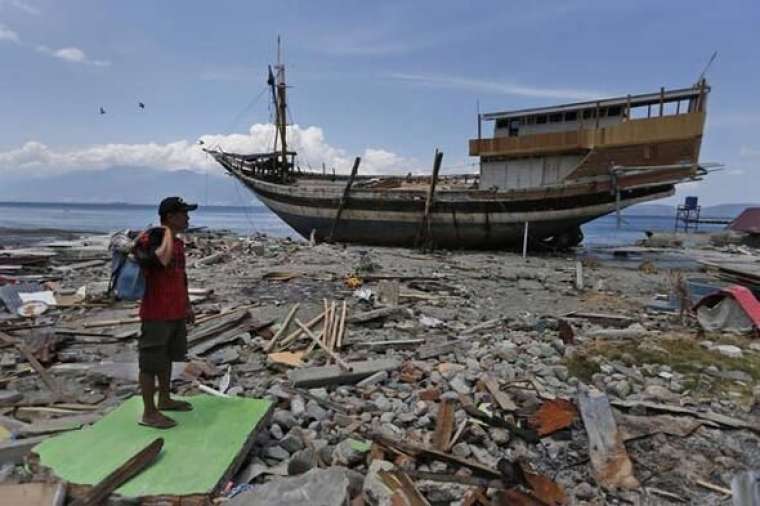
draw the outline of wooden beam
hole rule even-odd
[[[660,94],[659,111],[659,115],[661,118],[664,114],[664,100],[665,88],[661,87]]]
[[[14,345],[25,357],[26,359],[40,376],[43,381],[54,395],[53,403],[64,399],[64,395],[49,375],[45,369],[36,358],[31,351],[27,348],[25,344],[20,343],[11,336],[5,333],[0,331],[0,340],[10,345]]]
[[[345,371],[351,372],[351,366],[342,359],[325,344],[312,334],[310,330],[302,323],[297,319],[295,321],[298,326],[311,338],[313,342],[323,350],[328,356],[334,360],[339,367]]]
[[[418,246],[424,246],[425,243],[432,240],[430,221],[430,213],[431,213],[434,201],[436,186],[443,156],[442,152],[436,150],[434,161],[434,166],[429,189],[427,194],[423,217],[418,230],[416,242]]]
[[[436,426],[433,438],[432,444],[435,449],[443,452],[447,451],[448,445],[451,439],[454,427],[455,402],[451,399],[442,399],[439,405],[436,417]]]
[[[294,304],[286,316],[281,326],[273,337],[268,346],[266,350],[267,353],[270,353],[274,350],[277,343],[285,333],[292,320],[301,304],[296,303],[298,304]]]
[[[353,167],[339,204],[336,216],[333,222],[329,237],[327,238],[327,242],[333,242],[335,232],[347,200],[352,185],[357,174],[361,159],[362,158],[356,156]]]
[[[151,464],[159,454],[163,446],[164,441],[163,438],[157,438],[142,450],[132,457],[102,480],[89,491],[85,497],[73,503],[72,506],[97,506],[105,503],[109,495],[123,484],[141,472]]]

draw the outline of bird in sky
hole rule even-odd
[[[145,104],[142,102],[138,102],[138,107],[141,109],[145,109]]]
[[[99,113],[102,115],[106,114],[106,112],[104,108],[102,107],[99,108]]]

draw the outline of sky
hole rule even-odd
[[[706,75],[712,87],[701,160],[726,166],[703,181],[680,186],[676,199],[697,194],[704,204],[759,201],[760,127],[760,2],[656,1],[457,1],[309,2],[191,1],[0,0],[0,183],[28,179],[47,200],[55,197],[51,182],[66,172],[153,169],[170,175],[184,169],[218,176],[222,170],[199,149],[197,141],[231,150],[266,150],[272,143],[271,112],[265,68],[276,60],[276,37],[280,35],[287,71],[291,138],[304,166],[318,169],[323,162],[341,172],[349,171],[354,156],[363,156],[362,172],[398,173],[430,171],[435,148],[443,150],[446,172],[473,172],[477,161],[467,155],[467,140],[476,136],[477,112],[514,109],[689,86],[695,82],[715,50],[719,53]]]

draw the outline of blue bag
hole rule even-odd
[[[112,289],[116,298],[120,300],[125,300],[134,301],[142,299],[145,291],[145,280],[140,266],[132,255],[114,252],[112,260]]]
[[[145,281],[140,264],[132,253],[133,245],[132,233],[128,230],[112,235],[110,249],[112,253],[111,277],[109,285],[109,293],[113,293],[116,299],[134,301],[142,299],[145,291]]]

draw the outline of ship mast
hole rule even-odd
[[[288,168],[287,155],[286,126],[287,122],[286,117],[286,94],[285,67],[282,61],[280,38],[278,35],[277,40],[277,64],[275,68],[276,77],[274,86],[276,87],[276,127],[279,132],[281,140],[281,177],[284,182],[286,178]]]

